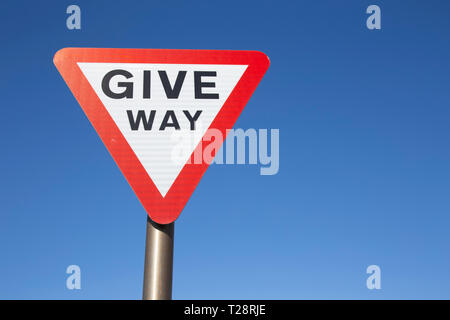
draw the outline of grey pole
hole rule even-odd
[[[144,278],[143,291],[143,300],[171,300],[172,296],[172,284],[173,262],[174,230],[174,222],[166,225],[158,224],[154,222],[147,216],[146,246],[145,251]]]

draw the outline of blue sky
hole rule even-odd
[[[0,11],[2,81],[0,90],[2,98],[0,212],[0,299],[140,299],[142,290],[146,213],[51,61],[55,52],[64,47],[96,47],[259,50],[270,56],[271,66],[237,122],[235,128],[280,128],[280,172],[273,176],[260,176],[258,165],[210,166],[176,224],[173,298],[178,299],[446,299],[450,298],[450,148],[450,89],[450,21],[448,17],[450,2],[438,1],[306,1],[129,1],[125,3],[109,1],[76,1],[82,12],[82,30],[71,31],[66,28],[66,8],[73,2],[11,2]],[[382,7],[382,30],[370,31],[365,27],[366,9],[372,3]],[[80,265],[83,289],[70,291],[65,286],[67,265]],[[381,266],[381,290],[366,289],[366,267],[373,264]]]

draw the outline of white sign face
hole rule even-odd
[[[79,63],[78,65],[120,131],[163,197],[165,196],[183,167],[202,138],[247,68],[247,65],[156,64],[132,63]],[[175,148],[180,142],[180,135],[184,141],[193,141],[184,148]],[[179,152],[174,159],[174,148]]]

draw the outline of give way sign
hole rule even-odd
[[[227,129],[231,129],[269,66],[269,60],[265,54],[255,51],[137,49],[75,48],[63,48],[54,55],[54,63],[87,116],[152,220],[161,224],[167,224],[176,220],[210,163],[190,161],[196,151],[201,153],[206,146],[201,140],[210,128],[218,130],[226,137]]]

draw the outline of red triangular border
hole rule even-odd
[[[185,165],[164,198],[162,196],[93,89],[76,63],[81,62],[118,63],[150,63],[173,64],[223,64],[248,65],[246,70],[212,123],[209,127],[221,130],[223,137],[226,137],[226,129],[232,128],[269,66],[269,60],[265,54],[257,51],[202,50],[143,49],[76,48],[65,48],[58,51],[54,57],[54,63],[110,153],[152,220],[161,224],[167,224],[176,220],[208,167],[208,163]],[[208,145],[200,142],[195,151],[200,148],[204,148]]]

